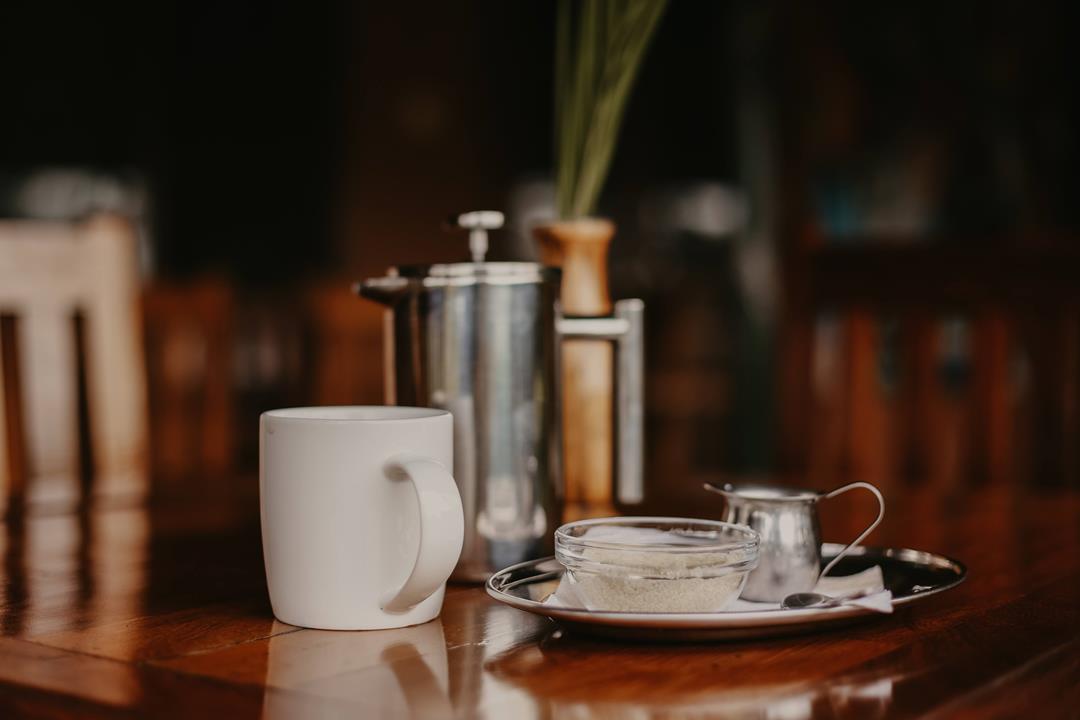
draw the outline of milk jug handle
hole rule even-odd
[[[644,302],[639,299],[626,299],[615,302],[613,317],[566,318],[558,317],[557,328],[560,339],[605,339],[615,342],[615,421],[616,425],[615,472],[615,497],[621,504],[632,505],[642,502],[644,495]]]
[[[872,484],[865,482],[854,482],[829,491],[820,497],[823,499],[830,499],[854,489],[865,489],[874,495],[878,503],[878,513],[876,519],[866,528],[850,543],[841,550],[825,567],[820,573],[819,578],[826,576],[833,567],[847,554],[853,549],[861,544],[864,539],[881,523],[885,513],[885,503],[882,493]]]

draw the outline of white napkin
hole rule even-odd
[[[883,613],[893,612],[891,591],[885,589],[881,568],[875,565],[861,572],[849,576],[825,577],[820,579],[814,591],[831,597],[840,597],[866,591],[871,593],[844,603]],[[565,574],[555,591],[544,600],[542,604],[554,607],[584,609],[585,605]],[[738,599],[725,612],[743,612],[773,610],[780,610],[780,603],[754,602]]]
[[[830,597],[837,598],[864,592],[870,593],[844,602],[845,605],[851,605],[886,614],[893,612],[891,591],[885,589],[881,568],[877,564],[861,572],[846,576],[829,576],[820,578],[813,591]],[[726,611],[733,612],[742,612],[780,609],[780,603],[753,602],[739,598]]]

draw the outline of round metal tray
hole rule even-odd
[[[522,610],[547,617],[573,630],[594,634],[632,639],[667,640],[714,640],[764,637],[809,632],[882,614],[861,607],[845,606],[824,609],[774,610],[708,613],[653,613],[599,612],[544,604],[544,600],[557,588],[564,569],[554,558],[548,557],[511,566],[493,575],[486,585],[490,597]],[[854,574],[875,565],[881,566],[885,587],[892,592],[894,607],[899,607],[955,587],[966,577],[966,569],[962,563],[944,556],[917,550],[861,547],[854,549],[835,566],[829,576]],[[827,562],[842,549],[843,545],[823,544],[823,562]]]

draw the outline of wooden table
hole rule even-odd
[[[477,587],[451,587],[440,620],[401,630],[350,633],[304,630],[274,621],[267,601],[251,480],[232,480],[245,490],[204,490],[149,504],[116,503],[84,513],[41,510],[3,526],[0,615],[0,717],[121,716],[186,717],[446,717],[535,718],[734,716],[747,718],[981,716],[1078,717],[1080,706],[1080,492],[1032,494],[993,488],[945,498],[927,490],[892,493],[886,524],[874,535],[873,544],[904,545],[941,552],[966,561],[971,575],[961,587],[902,610],[840,631],[786,639],[706,645],[618,644],[564,634],[548,621],[495,603]]]

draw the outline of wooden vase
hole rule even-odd
[[[566,520],[614,514],[613,493],[613,346],[608,340],[564,340],[562,347],[562,423],[564,488],[566,505],[564,513]],[[616,227],[610,220],[587,218],[540,225],[534,229],[543,264],[562,268],[561,301],[563,314],[572,317],[605,316],[611,314],[612,304],[608,288],[607,253]]]

